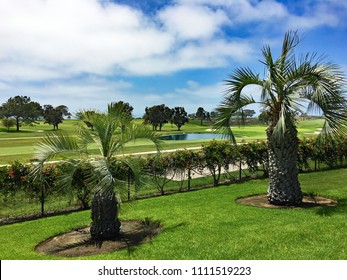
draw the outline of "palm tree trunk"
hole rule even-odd
[[[112,239],[116,238],[119,234],[121,224],[118,218],[118,205],[114,193],[111,194],[107,193],[108,194],[98,192],[94,194],[91,207],[91,214],[92,222],[90,230],[90,233],[93,239],[100,240]]]
[[[273,126],[270,125],[267,131],[269,158],[269,178],[268,195],[267,195],[269,203],[276,205],[284,205],[293,206],[301,204],[303,196],[298,178],[297,158],[298,144],[297,131],[294,125],[287,127],[284,137],[273,137]]]

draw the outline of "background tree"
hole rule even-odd
[[[255,114],[256,113],[255,110],[250,109],[247,109],[243,110],[245,118],[252,118]]]
[[[204,121],[206,117],[206,113],[208,113],[201,107],[200,106],[197,110],[196,115],[195,113],[196,118],[200,119],[201,123],[202,126],[203,124],[203,119]]]
[[[218,113],[215,111],[211,111],[210,114],[211,119],[216,118]]]
[[[173,123],[177,126],[179,132],[182,126],[189,121],[187,116],[187,112],[185,111],[184,107],[175,107],[172,112],[172,119]]]
[[[258,118],[259,122],[266,124],[268,124],[269,120],[270,120],[270,116],[268,112],[267,111],[263,111],[259,114]]]
[[[294,51],[299,42],[297,32],[290,31],[285,34],[281,52],[278,59],[273,58],[270,46],[264,46],[262,50],[263,58],[262,63],[266,66],[267,76],[263,80],[249,68],[238,68],[230,75],[227,81],[227,96],[218,108],[219,116],[217,128],[230,135],[231,139],[235,141],[230,125],[230,119],[235,112],[239,112],[249,104],[256,103],[252,96],[244,94],[244,89],[249,85],[255,85],[259,87],[260,103],[269,116],[269,120],[267,132],[267,143],[269,158],[269,176],[268,199],[270,203],[278,205],[297,205],[301,203],[303,196],[298,178],[297,158],[298,154],[298,141],[296,125],[296,112],[306,110],[301,104],[309,103],[308,110],[320,110],[325,120],[319,141],[326,141],[330,138],[346,134],[347,117],[343,114],[347,104],[344,94],[345,84],[345,76],[337,65],[325,61],[315,55],[309,54],[296,58]]]
[[[114,102],[108,105],[108,110],[109,112],[116,111],[116,112],[120,111],[122,116],[121,124],[120,126],[122,130],[123,130],[128,122],[132,121],[133,117],[132,115],[133,107],[128,103],[126,103],[122,101],[117,101],[119,102]]]
[[[30,97],[24,96],[17,96],[10,98],[4,103],[0,107],[0,118],[11,118],[15,119],[16,123],[16,129],[18,132],[20,127],[22,123],[31,124],[37,120],[42,114],[42,108],[40,104],[31,100]]]
[[[157,130],[158,126],[160,131],[161,129],[164,124],[169,122],[172,116],[172,110],[168,107],[163,104],[160,105],[156,105],[151,107],[146,107],[145,109],[144,122],[146,124],[151,124],[153,129],[153,130]]]
[[[250,109],[243,109],[238,111],[233,114],[233,118],[232,119],[236,121],[233,123],[239,124],[237,125],[244,124],[247,120],[247,118],[252,118],[252,117],[255,113],[255,111]]]
[[[93,124],[88,121],[87,119],[90,119],[92,115],[96,113],[94,110],[86,110],[82,112],[82,111],[76,113],[76,115],[77,119],[82,121],[86,124],[88,128],[94,129]]]
[[[68,110],[68,107],[64,105],[59,105],[61,106],[54,107],[51,105],[44,105],[43,116],[45,120],[45,124],[46,123],[53,125],[53,130],[58,130],[58,125],[63,122],[64,118],[64,116],[70,117],[71,115]]]
[[[123,101],[120,101],[112,103],[110,105],[121,108],[122,111],[123,109],[124,114],[124,118],[126,118],[130,120],[132,119],[132,115],[133,111],[134,108],[128,103]]]
[[[5,128],[7,128],[8,132],[9,132],[10,127],[12,127],[16,126],[16,120],[12,118],[4,118],[3,120],[2,118],[2,123]]]

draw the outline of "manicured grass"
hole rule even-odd
[[[33,159],[34,148],[40,138],[47,133],[52,132],[52,127],[42,122],[35,126],[22,126],[20,132],[16,132],[12,129],[10,133],[6,133],[4,129],[0,131],[0,164],[9,164],[17,160],[24,163],[28,162]],[[242,127],[234,126],[233,130],[238,142],[260,140],[266,138],[266,126],[259,124],[255,125],[251,124]],[[196,133],[211,132],[212,127],[208,125],[201,126],[199,120],[193,120],[182,127],[182,131],[178,132],[177,127],[170,124],[164,125],[163,130],[158,132],[159,135],[186,133]],[[313,137],[315,132],[322,127],[323,119],[312,119],[303,121],[298,123],[298,133],[299,137]],[[181,148],[199,147],[208,141],[204,140],[163,141],[163,149],[167,150]],[[135,153],[153,151],[154,147],[151,143],[139,140],[135,143],[131,143],[125,147],[123,153]],[[65,120],[59,127],[58,131],[74,135],[77,122],[76,120]],[[142,119],[136,119],[135,123],[142,124]]]
[[[339,200],[339,205],[335,207],[296,209],[266,209],[237,204],[234,200],[239,197],[266,192],[267,186],[267,180],[255,180],[243,183],[166,196],[157,197],[124,204],[121,213],[121,220],[150,218],[161,222],[165,228],[163,232],[149,243],[138,246],[128,250],[82,258],[80,259],[316,259],[347,259],[347,253],[347,173],[347,169],[340,169],[313,173],[301,174],[300,179],[303,191],[328,196]],[[88,225],[90,221],[90,211],[85,211],[61,216],[52,217],[10,225],[0,226],[0,259],[61,259],[59,258],[35,253],[34,248],[40,242],[59,233],[65,232],[80,226]]]

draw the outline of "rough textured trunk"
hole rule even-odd
[[[270,125],[267,131],[269,159],[269,175],[268,198],[269,203],[277,205],[299,205],[302,201],[303,196],[298,178],[297,158],[298,144],[297,131],[295,126],[289,126],[286,131],[284,137],[274,138],[272,135],[273,131],[273,127]]]
[[[91,208],[91,214],[92,222],[90,230],[91,235],[93,239],[100,240],[113,239],[119,235],[120,227],[121,224],[118,218],[118,211],[117,202],[115,198],[115,193],[109,194],[96,193],[93,198]]]

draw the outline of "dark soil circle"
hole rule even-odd
[[[270,204],[267,199],[267,195],[265,194],[262,194],[258,195],[253,195],[236,199],[236,202],[241,204],[253,206],[257,207],[270,208],[309,208],[313,207],[330,206],[335,206],[339,203],[337,201],[332,199],[321,196],[316,196],[306,195],[304,196],[301,204],[297,206],[282,206]]]
[[[163,229],[159,222],[134,220],[132,221],[122,221],[120,236],[113,240],[106,240],[97,242],[90,237],[90,227],[77,228],[69,232],[52,237],[38,244],[35,249],[38,253],[55,255],[65,257],[72,257],[87,256],[106,253],[110,253],[122,249],[127,248],[151,241],[153,237],[160,233]]]

